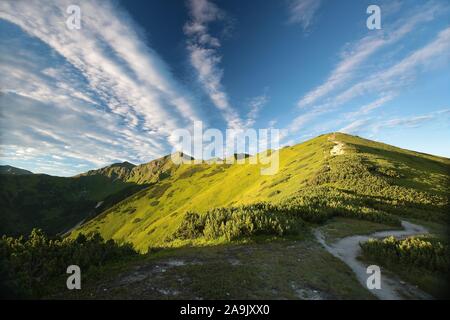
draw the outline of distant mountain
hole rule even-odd
[[[137,167],[133,164],[128,162],[124,162],[120,163],[116,163],[106,167],[95,170],[91,170],[83,174],[78,175],[81,176],[93,176],[98,175],[103,176],[114,179],[118,179],[124,181],[128,180],[130,173],[134,167]]]
[[[40,228],[50,234],[62,233],[81,222],[91,218],[120,201],[146,187],[170,176],[178,166],[173,163],[172,159],[182,158],[188,160],[194,159],[182,153],[175,153],[173,157],[169,155],[137,166],[128,162],[117,163],[72,177],[57,177],[41,174],[4,174],[0,180],[0,236],[4,234],[13,235],[28,234],[34,226]],[[9,166],[2,167],[14,168]]]
[[[194,158],[181,152],[176,152],[173,154],[165,156],[140,165],[134,165],[128,162],[118,163],[96,170],[91,170],[79,176],[104,176],[115,179],[119,179],[124,182],[143,184],[154,183],[170,176],[171,174],[182,161],[186,161],[193,160]]]
[[[23,169],[7,165],[0,165],[0,174],[20,175],[24,175],[33,174],[33,172]]]
[[[134,183],[128,183],[116,178],[101,175],[70,177],[58,177],[41,174],[2,174],[0,178],[0,234],[15,235],[28,234],[34,228],[40,228],[51,235],[66,231],[81,221],[94,216],[98,213],[121,200],[145,187],[145,185],[138,185]]]

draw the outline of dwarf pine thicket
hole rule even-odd
[[[22,298],[35,298],[47,293],[47,289],[51,281],[65,274],[68,264],[78,265],[85,273],[91,269],[125,257],[130,257],[137,254],[130,244],[118,244],[112,240],[105,241],[97,232],[88,236],[80,235],[74,239],[67,238],[63,239],[58,238],[50,239],[39,229],[34,229],[27,238],[23,237],[16,238],[3,236],[0,240],[0,294],[6,292],[9,298],[15,297]]]
[[[227,208],[219,208],[209,211],[203,215],[193,212],[188,212],[179,228],[168,240],[175,239],[179,239],[183,240],[203,237],[208,240],[216,239],[223,237],[227,240],[234,240],[243,237],[248,237],[258,235],[275,235],[282,236],[291,233],[296,233],[302,224],[300,219],[292,215],[270,210],[270,204],[260,203],[255,205]]]
[[[384,239],[372,239],[367,242],[360,244],[362,251],[361,258],[369,264],[376,264],[394,273],[402,279],[412,284],[429,293],[435,298],[443,298],[447,299],[450,293],[448,286],[450,279],[450,254],[448,240],[441,237],[435,237],[429,236],[414,236],[403,239],[397,239],[393,237],[389,237]]]
[[[239,238],[262,234],[282,236],[288,234],[295,234],[301,231],[305,223],[322,223],[331,218],[337,216],[361,219],[400,227],[400,220],[396,217],[383,212],[367,207],[358,204],[356,199],[350,195],[330,188],[321,188],[313,187],[294,197],[276,204],[261,202],[244,206],[212,209],[203,214],[188,212],[185,216],[180,226],[172,236],[167,239],[168,241],[176,239],[186,240],[204,237],[207,241],[223,237],[227,240],[234,240]]]
[[[372,239],[360,245],[365,256],[378,262],[382,265],[392,265],[403,266],[407,268],[416,268],[425,270],[429,272],[440,272],[445,273],[449,272],[450,260],[450,254],[448,244],[441,240],[430,237],[409,237],[405,239],[397,239],[393,237],[389,237],[381,240]]]

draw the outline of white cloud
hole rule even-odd
[[[429,21],[433,19],[437,13],[443,10],[442,6],[434,5],[427,5],[418,12],[404,20],[401,20],[394,24],[386,26],[380,31],[370,31],[370,34],[364,37],[353,44],[349,45],[347,50],[344,52],[341,60],[323,83],[304,95],[298,102],[298,107],[305,107],[312,104],[341,87],[349,80],[353,78],[361,65],[376,52],[385,47],[393,44],[397,42],[407,35],[412,31],[421,23]]]
[[[269,99],[269,98],[266,93],[262,94],[262,95],[254,97],[248,101],[248,105],[250,108],[250,110],[247,115],[246,127],[252,127],[255,123],[259,113],[264,106],[268,103]]]
[[[190,21],[185,24],[184,28],[184,32],[188,37],[187,46],[190,56],[190,61],[197,73],[199,81],[216,108],[220,110],[229,128],[242,128],[244,124],[238,113],[234,110],[229,101],[229,98],[222,85],[223,69],[220,68],[221,57],[217,50],[221,45],[219,39],[210,35],[207,24],[225,19],[225,13],[214,4],[206,0],[190,0],[188,3],[190,14]]]
[[[394,119],[381,123],[380,126],[385,127],[396,127],[401,126],[414,127],[420,124],[428,121],[434,118],[434,115],[424,115],[422,116],[417,116],[405,118],[400,118]]]
[[[368,120],[366,119],[359,119],[354,121],[348,125],[340,129],[339,132],[348,133],[352,133],[356,132],[366,125],[368,122]]]
[[[414,79],[418,71],[424,71],[435,66],[440,62],[447,63],[450,56],[450,26],[440,32],[433,41],[421,48],[411,53],[399,62],[388,68],[375,73],[363,81],[357,83],[338,95],[334,99],[334,106],[340,105],[358,96],[369,93],[380,92],[391,90],[397,90],[411,83]]]
[[[448,119],[450,116],[450,109],[441,109],[443,110],[434,111],[426,114],[398,117],[392,118],[387,120],[380,117],[375,117],[363,119],[358,119],[337,131],[348,133],[369,132],[372,136],[376,134],[381,130],[396,128],[398,129],[409,128],[416,128],[431,122],[432,121],[436,123],[442,121],[448,124]]]
[[[450,56],[450,26],[440,32],[430,43],[412,52],[406,57],[392,66],[376,72],[367,78],[347,88],[336,96],[326,100],[321,104],[313,106],[306,112],[297,117],[289,124],[288,128],[290,133],[296,132],[302,128],[306,124],[320,115],[327,113],[335,112],[338,107],[360,96],[371,94],[378,94],[382,96],[379,100],[372,103],[364,107],[366,111],[375,108],[393,98],[394,92],[397,93],[406,86],[412,83],[419,72],[425,72],[441,63],[446,64]]]
[[[321,5],[322,0],[291,0],[289,6],[289,18],[288,22],[291,23],[300,24],[305,31],[310,27],[317,12]]]
[[[374,131],[377,131],[384,128],[396,128],[401,127],[414,128],[436,119],[440,118],[441,120],[450,117],[450,109],[443,109],[441,110],[435,111],[427,114],[410,116],[399,118],[395,118],[387,120],[374,123],[372,127]]]
[[[379,108],[385,104],[386,103],[392,100],[395,96],[394,94],[390,93],[383,95],[379,98],[374,101],[371,102],[362,106],[357,110],[353,112],[346,113],[344,116],[347,118],[356,118],[360,116],[366,115],[373,111],[374,110]]]
[[[178,110],[182,116],[192,120],[197,119],[192,106],[187,106],[183,96],[177,93],[178,87],[168,69],[157,55],[147,47],[137,34],[132,23],[124,13],[120,13],[109,2],[101,1],[79,2],[82,12],[82,29],[78,31],[70,30],[62,26],[66,18],[64,9],[74,1],[64,1],[2,2],[2,11],[0,17],[18,25],[24,30],[47,44],[83,73],[95,93],[106,101],[110,109],[120,115],[126,114],[129,109],[133,109],[144,117],[146,127],[160,131],[163,124],[177,125],[166,121],[171,116],[170,109]]]
[[[59,156],[88,161],[98,166],[107,164],[116,159],[146,161],[166,151],[167,137],[176,129],[187,126],[195,120],[201,120],[191,98],[176,80],[165,63],[145,42],[140,36],[137,28],[128,16],[109,1],[36,1],[0,1],[0,18],[18,26],[28,34],[42,42],[55,52],[41,58],[40,53],[28,51],[14,52],[6,46],[2,49],[2,62],[0,66],[2,91],[5,93],[1,102],[4,109],[2,119],[2,144],[19,147],[39,146],[34,156],[55,154]],[[82,30],[69,30],[64,23],[67,18],[65,11],[69,4],[79,4],[82,14]],[[8,125],[12,132],[5,130]]]
[[[323,108],[317,107],[305,113],[294,118],[294,120],[290,122],[290,123],[287,128],[288,133],[291,134],[297,132],[305,126],[306,124],[320,115],[325,113],[329,111],[325,108]]]

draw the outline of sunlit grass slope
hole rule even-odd
[[[448,203],[448,185],[449,159],[432,156],[406,150],[348,135],[338,133],[320,136],[297,145],[280,149],[280,164],[278,173],[271,176],[261,175],[260,170],[263,165],[245,164],[213,164],[181,165],[167,164],[168,158],[165,165],[171,168],[169,173],[149,187],[119,203],[76,230],[73,234],[99,231],[103,237],[130,242],[138,249],[145,252],[149,246],[167,245],[167,240],[180,226],[187,211],[194,211],[202,214],[213,208],[237,206],[261,202],[278,203],[287,203],[303,195],[313,196],[322,199],[330,194],[330,206],[341,197],[350,200],[342,205],[352,207],[352,201],[357,201],[357,208],[367,207],[389,213],[439,221],[446,220],[445,207]],[[330,151],[340,142],[343,152],[331,156]]]

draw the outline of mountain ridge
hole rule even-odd
[[[28,170],[12,166],[8,165],[0,165],[0,174],[20,175],[34,174],[34,173]]]
[[[311,193],[314,198],[327,196],[326,187],[335,190],[339,201],[354,193],[362,211],[366,210],[364,203],[371,203],[368,209],[397,214],[413,215],[441,221],[445,216],[444,207],[447,203],[449,159],[422,154],[354,136],[340,133],[322,135],[294,146],[280,149],[280,170],[275,176],[260,176],[260,164],[203,164],[173,166],[169,174],[163,179],[156,181],[147,188],[117,204],[77,229],[73,235],[83,232],[100,232],[104,238],[132,242],[137,249],[145,252],[149,246],[159,246],[176,245],[176,241],[171,244],[166,241],[183,222],[186,212],[193,211],[203,214],[212,208],[248,205],[262,201],[278,203],[292,199],[298,195]],[[337,142],[342,143],[344,152],[334,155],[330,152]]]
[[[184,212],[194,209],[204,212],[214,207],[247,204],[253,201],[276,201],[294,194],[302,188],[306,188],[311,181],[321,179],[319,172],[327,169],[326,159],[345,157],[342,166],[346,165],[347,159],[359,153],[374,155],[379,158],[389,156],[382,168],[372,168],[376,174],[393,179],[407,187],[430,191],[442,190],[446,188],[441,178],[442,173],[449,168],[450,159],[399,148],[385,144],[341,133],[324,134],[297,145],[280,149],[280,171],[276,176],[262,177],[259,172],[261,165],[218,164],[207,160],[199,164],[173,164],[172,155],[167,155],[143,164],[135,165],[128,162],[117,163],[68,178],[37,174],[29,175],[4,175],[1,182],[0,205],[5,209],[0,218],[2,225],[1,232],[8,234],[28,233],[32,225],[42,227],[51,233],[58,233],[69,229],[86,218],[93,219],[77,230],[89,231],[98,230],[89,228],[89,223],[96,224],[96,216],[106,216],[131,198],[135,198],[138,204],[134,214],[127,217],[136,222],[132,226],[124,217],[113,223],[116,227],[102,233],[106,238],[123,239],[137,232],[135,227],[148,230],[139,235],[135,243],[145,243],[141,250],[148,244],[153,243],[162,244],[154,238],[162,239],[175,230],[175,226],[182,222]],[[412,166],[418,173],[425,166],[434,167],[434,171],[440,178],[436,184],[426,184],[416,177],[407,181],[397,174],[396,164],[391,162],[393,156],[400,165]],[[344,154],[334,156],[329,153],[336,144],[336,140],[344,143]],[[148,200],[142,203],[140,194],[145,194]],[[161,232],[160,225],[165,225],[167,232]],[[47,216],[52,216],[50,222],[44,222]],[[45,228],[51,223],[53,228]]]

